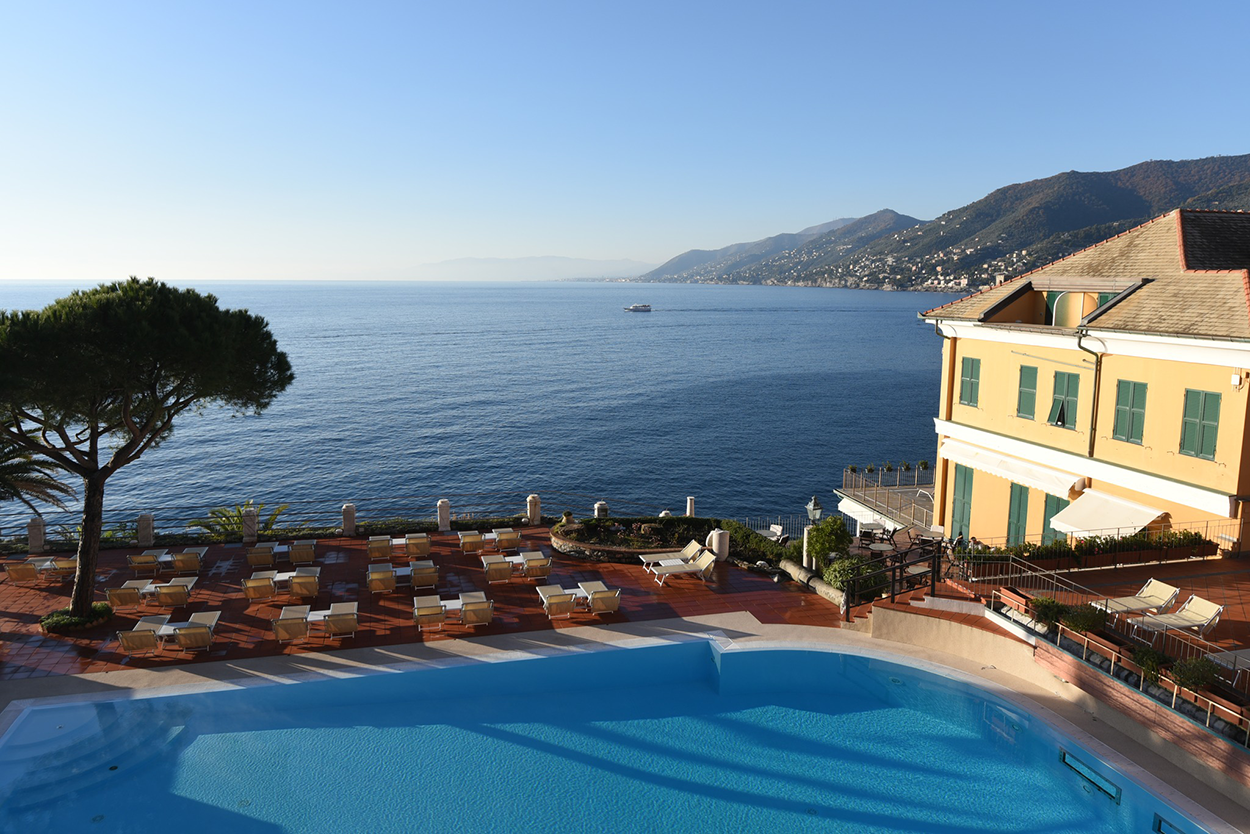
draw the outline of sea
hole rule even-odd
[[[468,283],[346,282],[200,283],[224,305],[263,316],[294,367],[295,382],[261,415],[238,415],[217,407],[182,416],[169,440],[112,476],[105,489],[109,514],[236,505],[245,501],[323,503],[331,510],[353,501],[366,516],[370,506],[410,496],[421,506],[442,495],[470,504],[478,494],[557,494],[543,511],[588,514],[595,499],[621,511],[684,513],[687,496],[695,496],[697,514],[739,518],[799,513],[812,495],[829,508],[846,465],[935,459],[941,340],[916,314],[953,298],[947,294],[790,287],[572,282]],[[37,309],[74,289],[62,283],[2,282],[0,309]],[[0,508],[0,527],[30,513],[13,503]],[[650,314],[623,311],[634,302],[653,305]]]

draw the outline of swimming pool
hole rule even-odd
[[[37,707],[24,711],[0,741],[0,831],[77,830],[104,832],[176,829],[187,832],[624,831],[943,831],[1152,832],[1208,831],[1034,716],[975,686],[878,657],[815,650],[721,650],[715,643],[699,640],[636,648],[574,652],[515,662],[463,662],[445,667],[354,678]]]

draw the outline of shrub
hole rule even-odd
[[[877,568],[860,555],[845,555],[833,560],[823,571],[823,579],[834,588],[847,592],[853,580],[872,574],[877,573]],[[878,574],[874,579],[859,583],[856,602],[875,598],[888,582],[886,575]]]
[[[1210,688],[1215,682],[1217,678],[1217,671],[1216,664],[1207,657],[1195,657],[1177,661],[1170,670],[1170,675],[1177,684],[1187,689],[1196,690]]]
[[[112,616],[114,610],[106,603],[93,603],[91,610],[93,614],[89,617],[80,617],[72,615],[69,608],[58,609],[40,618],[40,623],[48,633],[63,633],[75,631],[83,628],[98,621],[106,619]]]
[[[1170,660],[1168,656],[1150,647],[1138,647],[1133,650],[1133,662],[1142,670],[1142,674],[1145,681],[1152,684],[1157,684],[1162,670]]]
[[[1100,629],[1106,624],[1106,612],[1089,604],[1070,607],[1061,617],[1061,623],[1074,632],[1083,633]]]
[[[278,517],[289,508],[289,504],[281,504],[266,516],[262,514],[266,506],[263,502],[257,505],[250,499],[244,503],[231,507],[219,507],[210,510],[206,518],[195,520],[189,525],[189,529],[201,529],[211,534],[229,537],[242,535],[244,523],[243,519],[245,510],[254,510],[257,517],[257,531],[259,535],[267,535],[275,528]]]
[[[930,469],[930,462],[927,460],[920,460],[917,465],[920,470],[923,471]]]
[[[1069,610],[1068,606],[1050,597],[1034,597],[1029,603],[1029,607],[1035,620],[1052,628],[1063,619]]]
[[[823,570],[828,561],[829,556],[839,557],[847,554],[853,537],[840,516],[829,516],[814,526],[808,533],[808,553],[816,559],[817,570]]]

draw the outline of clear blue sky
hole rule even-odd
[[[1250,151],[1250,114],[1243,69],[1250,3],[936,2],[444,2],[0,2],[0,279],[111,280],[135,273],[178,282],[233,278],[402,278],[420,264],[454,258],[556,255],[660,262],[691,247],[711,248],[888,207],[926,220],[1000,186],[1069,170],[1109,170],[1153,158],[1188,158]]]

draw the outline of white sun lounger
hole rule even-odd
[[[692,540],[680,551],[676,551],[660,553],[639,554],[639,558],[643,563],[647,570],[651,570],[655,565],[665,565],[669,566],[693,563],[705,549],[696,540]]]
[[[1137,595],[1093,601],[1092,606],[1112,614],[1125,614],[1152,611],[1161,612],[1171,606],[1179,595],[1179,589],[1158,580],[1152,578],[1146,582]]]
[[[1181,608],[1172,613],[1144,616],[1135,623],[1136,627],[1152,631],[1164,631],[1168,629],[1187,629],[1202,637],[1217,624],[1225,607],[1192,595]]]
[[[707,552],[691,563],[672,564],[666,565],[662,564],[654,566],[651,570],[656,576],[657,583],[663,585],[667,577],[675,574],[694,573],[698,575],[701,581],[706,581],[706,575],[710,572],[716,561],[715,554]]]

